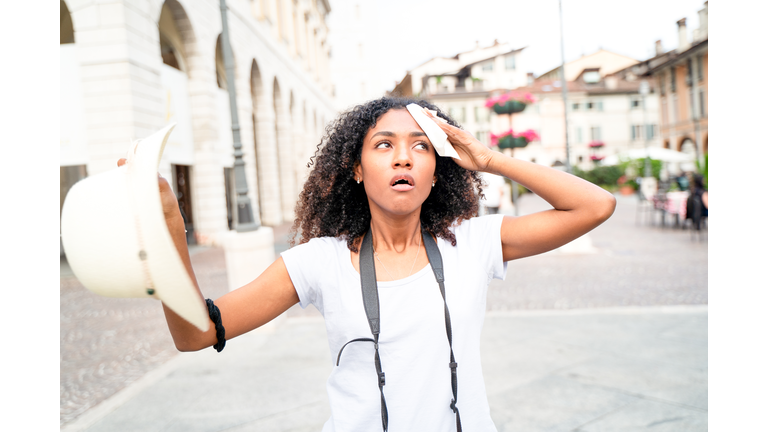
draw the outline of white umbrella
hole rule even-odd
[[[623,161],[627,160],[642,159],[650,156],[651,159],[672,163],[683,163],[687,162],[691,163],[695,160],[695,155],[658,147],[653,147],[646,149],[635,149],[608,156],[603,161],[603,165],[615,165]]]

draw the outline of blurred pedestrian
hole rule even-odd
[[[436,107],[425,101],[386,97],[355,107],[341,115],[327,132],[298,201],[293,231],[300,244],[285,252],[254,281],[211,302],[198,293],[199,301],[207,304],[214,326],[204,333],[165,307],[165,314],[176,348],[189,352],[212,346],[222,350],[225,341],[264,325],[298,302],[303,307],[313,304],[323,314],[335,365],[327,383],[331,415],[323,431],[426,430],[462,430],[461,423],[476,431],[495,431],[484,388],[479,346],[487,287],[491,278],[504,279],[508,261],[553,250],[591,230],[609,218],[615,208],[615,198],[605,190],[579,178],[542,165],[518,160],[487,148]],[[525,186],[552,205],[552,209],[519,217],[496,215],[477,217],[478,203],[477,190],[482,172],[502,175]],[[166,222],[192,280],[196,282],[184,236],[184,224],[167,181],[159,180]],[[448,147],[457,157],[441,157]]]
[[[701,218],[708,218],[708,191],[705,190],[703,183],[703,176],[697,173],[692,175],[690,194],[687,200],[686,207],[686,219],[691,219],[698,229],[698,225]]]

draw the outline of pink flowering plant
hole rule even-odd
[[[496,105],[500,106],[504,105],[509,101],[516,101],[523,104],[527,105],[536,102],[535,97],[530,93],[512,92],[508,92],[503,94],[491,97],[486,100],[485,107],[492,108]]]
[[[593,141],[588,144],[588,146],[591,148],[597,149],[598,148],[602,148],[604,145],[605,144],[601,141]]]
[[[532,141],[536,141],[540,139],[539,135],[534,130],[530,129],[520,133],[516,133],[511,129],[498,135],[492,133],[490,134],[491,142],[491,146],[497,146],[500,148],[507,148],[524,147]]]
[[[591,157],[590,157],[592,161],[597,162],[602,161],[604,158],[604,156],[598,155],[591,155]]]

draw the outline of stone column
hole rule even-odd
[[[295,186],[294,161],[293,138],[291,130],[291,122],[287,113],[283,112],[277,114],[276,124],[277,134],[277,143],[279,155],[279,176],[281,196],[280,198],[283,220],[285,222],[292,221],[294,217],[294,208],[296,199]]]
[[[260,210],[263,218],[262,224],[268,226],[280,225],[283,219],[282,214],[279,171],[278,166],[278,151],[275,133],[275,117],[270,98],[262,98],[258,100],[257,127],[258,152],[257,157],[261,202],[264,208]],[[263,99],[270,99],[268,103]]]

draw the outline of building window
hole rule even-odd
[[[489,135],[488,131],[480,131],[476,132],[475,138],[482,143],[487,146],[489,145]]]
[[[592,110],[603,111],[603,106],[602,101],[589,101],[591,102],[586,102],[585,106],[587,110]]]
[[[649,140],[654,139],[657,135],[658,134],[657,125],[652,124],[648,124],[647,126],[646,124],[646,139]]]
[[[583,141],[582,133],[582,129],[581,127],[577,127],[576,130],[576,142],[578,143],[582,143]]]
[[[677,95],[673,95],[672,100],[672,106],[670,123],[674,123],[678,121],[679,117],[678,106],[678,102]]]
[[[634,140],[638,140],[642,138],[642,125],[633,125],[629,128],[631,128],[631,140],[636,141]]]
[[[590,128],[591,141],[598,141],[602,140],[601,135],[601,128],[598,126],[594,126]]]
[[[582,163],[583,161],[583,155],[579,155],[577,160],[578,160],[579,163]]]
[[[476,106],[473,108],[474,112],[474,118],[475,122],[480,122],[480,118],[479,107]]]
[[[579,105],[581,104],[577,103],[573,103],[572,106],[572,110],[574,111],[578,111],[579,109]]]
[[[697,78],[699,81],[703,80],[703,58],[702,56],[698,56],[696,57],[697,69]]]
[[[688,58],[686,64],[686,85],[690,87],[691,85],[692,87],[693,79],[693,63],[691,58]]]
[[[630,109],[636,109],[641,107],[641,99],[637,98],[634,98],[630,100]]]
[[[459,121],[463,123],[466,122],[466,109],[465,107],[461,107],[460,112],[460,119]]]
[[[493,61],[488,61],[482,65],[482,71],[493,71],[494,67]]]
[[[694,92],[693,88],[689,88],[688,94],[689,102],[689,109],[690,115],[688,116],[692,119],[694,118],[696,113],[695,110]]]
[[[600,80],[600,75],[598,71],[588,71],[590,72],[585,72],[583,76],[583,81],[586,83],[598,83]]]
[[[660,93],[663,97],[664,96],[666,92],[665,77],[666,79],[665,74],[662,73],[660,76],[659,80],[660,88]]]
[[[516,68],[515,57],[514,55],[509,55],[505,57],[505,66],[507,70],[513,70]]]
[[[704,90],[700,90],[699,95],[699,100],[700,116],[702,117],[706,117],[706,113],[705,106],[706,108],[705,95]]]
[[[672,67],[670,71],[670,90],[672,93],[676,92],[676,71],[674,67]]]

